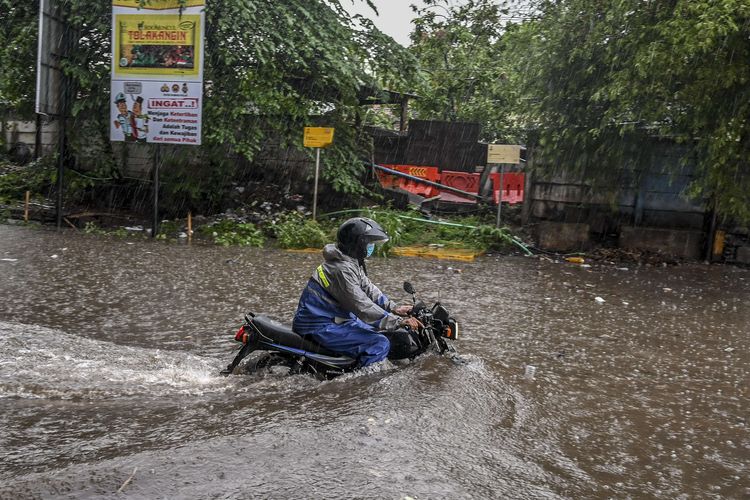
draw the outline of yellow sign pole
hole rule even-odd
[[[504,164],[520,164],[520,159],[521,145],[506,145],[488,144],[487,164],[498,164],[499,178],[499,193],[496,220],[496,227],[500,229],[501,219],[501,209],[502,205]]]
[[[315,178],[314,185],[313,212],[312,219],[316,221],[317,209],[318,186],[320,165],[320,148],[329,146],[333,142],[334,128],[326,127],[304,127],[303,143],[304,147],[314,147],[316,151]]]
[[[314,222],[316,219],[317,208],[318,186],[319,175],[320,157],[320,149],[319,146],[316,150],[316,160],[315,173],[314,190],[313,209],[313,213],[312,217]]]

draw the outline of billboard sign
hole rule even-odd
[[[204,0],[187,0],[185,8],[180,9],[179,0],[152,0],[140,8],[140,0],[113,0],[112,33],[112,62],[110,140],[115,141],[201,145],[201,138],[204,36]]]

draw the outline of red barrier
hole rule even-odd
[[[441,183],[447,186],[471,193],[479,193],[480,174],[444,170],[442,173]],[[440,191],[441,201],[460,203],[476,203],[475,199],[465,197],[445,191]]]
[[[440,182],[441,176],[437,167],[432,167],[405,165],[399,165],[399,170],[410,175],[434,182]],[[429,198],[438,194],[438,188],[421,183],[409,179],[401,178],[400,183],[401,188],[415,194]]]
[[[522,203],[524,199],[525,179],[525,174],[518,172],[502,173],[502,201],[511,204]],[[493,198],[496,205],[500,198],[500,173],[491,174],[493,189]]]
[[[415,194],[426,197],[436,196],[439,190],[435,187],[420,183],[416,181],[391,175],[376,169],[376,174],[382,186],[386,188],[400,188]],[[440,182],[441,176],[437,167],[406,165],[401,165],[383,164],[384,167],[434,182]]]
[[[393,189],[399,187],[399,183],[400,179],[394,175],[389,174],[380,170],[375,169],[376,175],[382,187],[387,188]],[[393,170],[397,170],[397,165],[383,164],[384,167],[389,168]]]

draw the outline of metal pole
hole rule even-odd
[[[29,219],[29,210],[30,196],[30,192],[28,189],[25,193],[24,217],[25,224],[26,223],[28,223]]]
[[[153,199],[153,214],[152,233],[151,235],[154,239],[158,233],[158,204],[159,182],[160,144],[156,144],[154,147],[153,158],[154,176]]]
[[[313,220],[316,220],[317,207],[318,185],[319,176],[320,156],[320,148],[316,148],[316,155],[315,176],[314,187],[313,210]]]
[[[503,167],[501,164],[499,167],[499,192],[497,208],[497,212],[496,227],[500,229],[501,219],[501,212],[503,193]]]
[[[66,107],[64,103],[61,115],[58,122],[59,130],[58,168],[57,179],[56,221],[56,226],[58,233],[62,227],[63,193],[64,165],[65,148]],[[63,96],[67,93],[63,90]],[[67,100],[63,97],[63,103]]]

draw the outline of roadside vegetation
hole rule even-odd
[[[397,247],[426,247],[467,250],[479,253],[490,251],[512,252],[518,250],[512,232],[507,227],[495,228],[489,219],[476,216],[429,218],[414,210],[399,211],[388,208],[375,207],[361,210],[348,210],[323,216],[316,222],[298,212],[288,212],[277,214],[267,222],[258,225],[235,218],[227,218],[222,214],[205,223],[194,228],[193,240],[199,243],[226,246],[248,246],[255,247],[270,246],[283,249],[300,250],[320,249],[327,243],[335,242],[338,228],[342,222],[348,218],[360,215],[372,218],[382,225],[391,238],[388,242],[378,247],[378,256],[390,256]],[[81,230],[87,234],[119,238],[149,238],[150,231],[142,226],[105,226],[93,221],[88,221]],[[172,243],[187,241],[187,221],[183,219],[162,221],[157,239]]]

